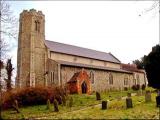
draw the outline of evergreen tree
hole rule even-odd
[[[7,92],[8,90],[9,92],[12,88],[12,84],[11,86],[12,81],[11,78],[13,70],[14,69],[11,62],[11,59],[9,59],[8,58],[6,67],[7,75],[7,79],[5,79],[6,83]]]
[[[160,45],[157,45],[153,47],[151,52],[146,57],[144,61],[144,66],[147,76],[149,86],[154,87],[152,88],[160,89]]]

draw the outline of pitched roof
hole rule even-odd
[[[52,41],[45,40],[45,43],[48,48],[52,51],[54,52],[67,54],[79,56],[89,58],[100,60],[111,62],[116,63],[120,63],[120,61],[114,56],[110,53],[107,53],[94,50],[89,49],[76,46],[66,44],[62,43],[60,43]]]
[[[122,69],[125,70],[133,72],[138,72],[143,73],[145,72],[141,69],[138,69],[136,65],[134,64],[121,64]]]
[[[69,62],[65,61],[55,61],[62,65],[71,66],[81,67],[86,68],[98,69],[102,70],[113,71],[123,73],[127,73],[132,74],[132,72],[130,71],[125,70],[121,69],[106,67],[100,66],[90,65],[78,63]]]
[[[76,72],[78,73],[75,73],[72,77],[67,83],[72,83],[70,82],[74,83],[72,82],[77,82],[77,77],[79,76],[80,72]]]

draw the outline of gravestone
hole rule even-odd
[[[96,100],[101,100],[101,97],[99,92],[96,92]]]
[[[58,104],[61,105],[62,103],[62,96],[58,96],[57,98],[58,100]]]
[[[50,110],[50,105],[51,107],[50,103],[50,100],[48,98],[47,102],[47,106],[46,109],[49,110]]]
[[[54,108],[54,112],[59,112],[58,105],[58,103],[56,99],[55,98],[53,102]]]
[[[107,101],[102,101],[102,110],[108,109],[107,108]]]
[[[146,91],[145,96],[145,102],[151,102],[151,92],[150,91]]]
[[[17,100],[14,100],[14,102],[12,106],[16,111],[18,113],[20,113],[19,109],[18,102]]]
[[[126,99],[126,107],[129,108],[133,108],[132,100],[133,99],[129,97],[127,98]]]

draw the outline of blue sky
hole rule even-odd
[[[19,15],[24,9],[28,10],[34,8],[42,11],[45,15],[45,36],[47,40],[57,41],[58,42],[70,44],[83,47],[97,50],[106,52],[110,52],[114,55],[123,63],[131,63],[133,60],[138,59],[147,54],[151,51],[152,46],[158,44],[159,40],[159,18],[158,9],[155,9],[149,12],[145,13],[145,11],[153,5],[153,1],[45,1],[35,1],[37,2],[29,1],[10,1],[11,8],[14,12],[14,14],[19,20]],[[10,54],[14,60],[14,63],[16,67],[16,55],[17,47],[15,46]],[[138,15],[141,14],[141,16]]]

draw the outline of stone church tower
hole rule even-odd
[[[45,76],[47,69],[46,71],[47,54],[47,48],[45,45],[45,17],[41,11],[37,11],[33,9],[32,9],[29,11],[25,10],[20,14],[19,29],[18,49],[17,68],[17,81],[16,83],[17,87],[31,86],[40,85],[45,85]]]

